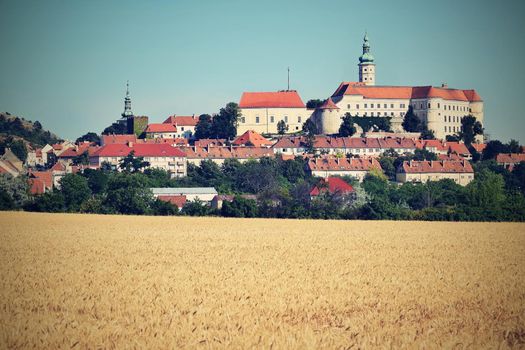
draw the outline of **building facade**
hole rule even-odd
[[[460,185],[465,186],[474,179],[474,171],[470,163],[466,160],[460,160],[456,161],[450,160],[446,160],[442,161],[404,161],[397,170],[396,175],[396,180],[401,183],[410,182],[415,182],[424,183],[428,181],[437,181],[445,179],[450,179]]]

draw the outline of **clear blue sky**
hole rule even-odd
[[[67,138],[73,139],[89,131],[99,132],[118,118],[122,111],[126,80],[130,80],[133,112],[137,115],[148,115],[151,121],[161,121],[169,115],[212,113],[230,101],[238,102],[243,91],[272,91],[286,88],[286,67],[291,66],[291,88],[298,90],[303,100],[329,97],[341,81],[355,81],[363,34],[367,29],[377,65],[377,84],[382,85],[440,85],[443,81],[456,88],[475,88],[485,101],[485,128],[491,136],[505,141],[513,138],[525,143],[525,118],[522,112],[525,98],[524,68],[525,48],[524,1],[445,0],[440,1],[342,0],[323,1],[249,0],[174,0],[170,1],[48,0],[44,1],[0,0],[0,110],[42,122],[44,126]]]

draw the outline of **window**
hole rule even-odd
[[[367,68],[364,68],[365,73],[367,70]]]
[[[356,112],[356,116],[359,116],[359,112]]]
[[[384,106],[385,110],[387,108],[387,104],[385,102]]]
[[[445,125],[444,129],[445,133],[447,131],[447,127]]]
[[[245,123],[245,117],[241,117],[240,120],[241,123]]]
[[[298,123],[301,123],[302,119],[301,116],[298,116]]]
[[[428,104],[428,108],[430,109],[431,108],[431,104],[429,102]]]
[[[270,122],[273,123],[274,123],[274,119],[275,121],[274,116],[270,116]]]
[[[394,112],[391,112],[391,116],[393,117],[394,116]]]
[[[384,112],[384,116],[387,116],[389,114],[386,112]]]
[[[359,104],[356,104],[356,109],[359,109]]]
[[[288,116],[284,116],[284,120],[287,124],[288,122]]]
[[[373,117],[374,116],[374,112],[371,112],[371,116]]]
[[[259,116],[256,116],[255,121],[255,122],[257,125],[260,121]]]
[[[367,108],[367,104],[364,104],[364,108],[366,109]]]
[[[437,103],[437,108],[440,108],[440,103]]]
[[[405,108],[405,104],[400,104],[400,108]]]
[[[374,108],[374,104],[372,102],[371,107],[372,108]]]
[[[367,116],[367,112],[364,112],[364,116]]]
[[[366,82],[367,78],[367,77],[365,77],[364,79]]]
[[[444,116],[444,122],[448,121],[447,120],[447,116]]]
[[[393,109],[394,108],[394,104],[391,104],[391,108]]]
[[[347,104],[347,109],[350,109],[351,107],[351,105],[349,104]]]

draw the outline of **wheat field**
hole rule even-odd
[[[0,212],[0,348],[206,348],[270,348],[293,349],[344,348],[504,348],[525,346],[525,225],[505,223],[464,223],[335,221],[113,216]]]

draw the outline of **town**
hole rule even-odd
[[[25,204],[27,209],[40,211],[67,210],[91,212],[149,213],[145,208],[155,202],[161,213],[216,214],[247,216],[379,218],[410,218],[409,210],[425,210],[416,218],[489,220],[495,216],[459,214],[452,208],[462,205],[465,192],[458,189],[456,196],[436,199],[423,198],[444,190],[431,189],[432,183],[465,187],[475,180],[477,167],[485,173],[490,169],[474,165],[482,161],[493,161],[506,182],[499,190],[513,196],[514,201],[500,200],[499,207],[512,206],[510,219],[523,218],[523,178],[525,149],[512,140],[509,144],[486,140],[483,131],[483,101],[475,90],[452,89],[447,86],[375,86],[376,65],[371,51],[369,37],[365,34],[357,82],[342,82],[329,98],[304,102],[297,91],[289,89],[275,92],[244,92],[238,103],[229,103],[216,115],[167,116],[162,122],[150,123],[148,116],[134,116],[128,84],[121,116],[100,134],[90,132],[73,141],[54,142],[38,147],[38,143],[9,139],[0,162],[0,172],[12,177],[26,177],[31,198]],[[151,181],[145,186],[151,195],[151,203],[123,210],[117,205],[105,210],[103,203],[112,201],[104,191],[93,189],[94,174],[112,172],[143,175],[163,181]],[[71,185],[85,188],[87,192],[76,205],[41,203],[40,197],[64,190],[64,183],[71,183],[74,176],[82,178],[81,184]],[[392,208],[374,208],[374,198],[394,196],[395,191],[407,191],[408,186],[418,189],[420,198],[387,199]],[[2,131],[14,135],[21,127],[21,119],[2,114]],[[288,213],[302,201],[310,203],[308,213]],[[320,204],[332,203],[330,209]],[[340,213],[348,207],[345,216]]]

